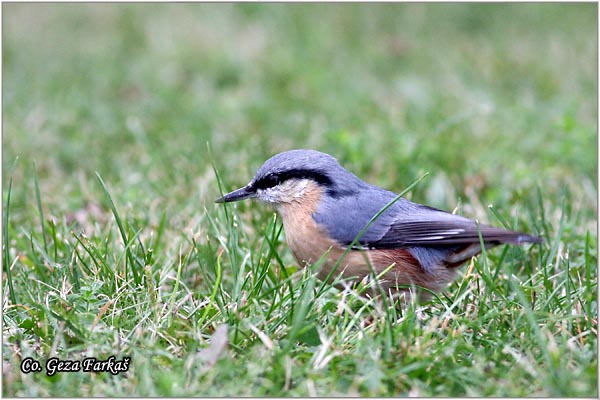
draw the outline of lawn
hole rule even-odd
[[[3,268],[2,395],[7,396],[568,396],[598,397],[597,362],[597,56],[597,3],[448,4],[94,4],[4,3],[3,8],[3,81],[2,222]],[[543,236],[543,245],[503,246],[489,250],[461,268],[460,278],[432,300],[400,306],[383,297],[366,297],[363,286],[344,291],[317,280],[313,269],[299,270],[285,242],[281,221],[269,207],[253,202],[213,204],[218,195],[246,184],[265,159],[292,147],[327,151],[362,179],[399,193],[424,176],[406,197],[494,225]],[[95,358],[105,371],[114,355],[113,372],[85,372]]]

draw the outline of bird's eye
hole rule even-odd
[[[264,189],[271,188],[277,186],[280,182],[280,176],[277,174],[270,174],[257,181],[255,186],[259,189]]]

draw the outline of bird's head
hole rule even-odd
[[[217,203],[232,202],[252,198],[256,198],[264,202],[277,205],[301,200],[309,186],[314,184],[326,193],[333,196],[348,192],[353,187],[349,183],[357,184],[356,180],[361,181],[352,174],[339,165],[336,159],[327,154],[313,150],[290,150],[276,155],[267,160],[259,169],[250,183],[243,187],[231,192],[216,200]]]

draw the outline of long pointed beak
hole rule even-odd
[[[252,198],[256,196],[256,192],[248,185],[246,186],[231,192],[215,200],[216,203],[223,203],[243,200],[248,198]]]

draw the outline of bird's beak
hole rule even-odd
[[[243,200],[245,199],[252,198],[256,196],[256,192],[248,185],[241,188],[231,192],[215,200],[216,203],[223,203]]]

